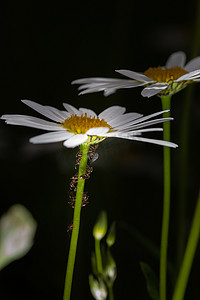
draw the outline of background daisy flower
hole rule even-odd
[[[26,126],[45,130],[50,132],[31,138],[29,142],[36,144],[48,143],[64,141],[64,146],[70,148],[78,146],[84,143],[92,144],[93,143],[97,143],[107,138],[114,137],[147,142],[176,148],[178,145],[165,141],[140,137],[143,132],[162,131],[162,128],[144,128],[146,127],[171,120],[173,118],[166,118],[152,119],[164,113],[166,111],[162,111],[146,116],[133,112],[129,113],[125,113],[126,109],[120,106],[112,106],[106,109],[98,115],[93,110],[85,108],[81,108],[77,109],[71,105],[63,102],[63,105],[66,110],[59,110],[53,107],[41,105],[29,100],[22,100],[22,102],[52,121],[49,121],[31,116],[23,115],[3,115],[1,118],[8,124]]]
[[[82,90],[80,94],[92,93],[95,92],[104,91],[104,95],[107,96],[111,94],[116,92],[116,90],[123,88],[132,88],[140,86],[145,86],[141,93],[143,97],[150,97],[156,95],[162,96],[170,95],[174,94],[186,87],[189,84],[200,80],[200,56],[193,59],[186,64],[186,56],[184,52],[180,51],[171,54],[167,61],[165,66],[160,66],[156,68],[150,68],[145,71],[146,72],[140,73],[128,70],[117,70],[115,71],[131,79],[121,79],[107,78],[95,77],[79,79],[72,82],[72,84],[81,84],[81,86],[77,89]]]

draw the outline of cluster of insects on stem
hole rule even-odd
[[[98,147],[98,144],[92,144],[89,149],[87,157],[87,161],[86,172],[80,176],[80,178],[85,180],[90,178],[90,176],[93,170],[91,164],[98,159],[98,153],[95,152]],[[75,207],[76,195],[77,186],[78,180],[78,172],[73,176],[72,176],[70,184],[69,197],[69,199],[68,204],[73,208]],[[82,156],[82,152],[80,150],[76,155],[76,160],[75,169],[78,169],[79,167]],[[89,197],[87,192],[84,192],[82,196],[82,207],[84,207],[89,203],[88,200]],[[73,224],[70,224],[67,229],[68,232],[72,230],[73,228]]]

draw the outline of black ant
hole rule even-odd
[[[76,195],[71,192],[70,192],[69,196],[70,200],[68,203],[73,209],[75,207]],[[81,207],[83,207],[87,205],[89,203],[88,200],[89,197],[88,197],[87,193],[83,193],[82,199],[82,203]]]
[[[75,169],[77,169],[80,164],[80,162],[82,157],[82,153],[80,150],[76,155],[77,160],[76,161]]]
[[[88,201],[89,196],[88,195],[87,193],[83,193],[82,202],[82,207],[86,206],[89,202]]]
[[[89,149],[87,157],[88,157],[88,162],[86,168],[86,172],[80,176],[80,178],[85,180],[90,178],[90,175],[93,170],[92,166],[91,168],[91,163],[98,159],[98,154],[96,153],[95,152],[98,147],[98,144],[92,144]],[[76,194],[78,179],[78,173],[76,173],[71,179],[70,185],[69,200],[68,204],[73,208],[74,208],[76,199]],[[77,169],[80,164],[82,156],[82,152],[80,150],[76,155],[76,163],[75,168]],[[82,200],[82,207],[86,206],[89,202],[88,201],[88,197],[87,193],[83,193]]]
[[[73,227],[73,223],[71,224],[67,227],[67,232],[68,232],[72,231]]]
[[[72,176],[70,184],[70,188],[73,189],[77,188],[76,187],[76,186],[78,179],[78,173],[77,173],[73,176]]]

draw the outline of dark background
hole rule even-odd
[[[60,1],[51,3],[39,1],[7,2],[1,10],[1,48],[0,91],[1,95],[0,114],[11,113],[38,115],[19,101],[23,99],[29,99],[45,105],[51,105],[61,109],[63,101],[78,107],[87,107],[93,109],[98,113],[112,105],[121,105],[127,107],[127,111],[133,111],[148,114],[161,110],[161,104],[158,97],[142,98],[140,88],[120,91],[106,98],[100,93],[78,96],[77,86],[71,86],[71,81],[78,78],[91,76],[120,77],[113,70],[118,69],[128,69],[142,72],[151,66],[163,65],[170,54],[180,50],[185,51],[189,60],[191,55],[194,37],[196,17],[196,1],[192,1],[183,7],[183,1],[142,1],[126,0],[125,1]],[[0,210],[2,215],[12,204],[21,203],[28,208],[38,223],[38,227],[33,248],[24,258],[9,265],[0,273],[0,300],[10,300],[18,297],[22,300],[42,299],[55,300],[62,298],[70,236],[67,232],[67,227],[72,221],[72,208],[67,204],[70,178],[75,173],[74,166],[77,149],[65,149],[62,144],[36,145],[29,144],[29,138],[42,132],[37,129],[9,126],[2,122],[0,129],[1,203]],[[142,245],[133,233],[133,229],[146,236],[159,247],[162,215],[162,146],[112,139],[101,143],[98,150],[99,158],[93,165],[94,169],[90,180],[86,182],[86,189],[89,194],[89,205],[82,209],[81,226],[72,292],[72,299],[92,299],[88,285],[88,276],[91,271],[90,259],[94,246],[92,231],[95,220],[102,209],[107,211],[109,222],[117,220],[117,240],[112,250],[117,264],[118,274],[114,289],[116,299],[150,299],[147,293],[144,278],[140,268],[140,261],[147,262],[158,275],[159,273],[159,260],[146,248]],[[200,86],[196,84],[193,91],[190,120],[188,174],[186,190],[188,196],[186,224],[189,229],[199,187],[199,125],[200,111],[199,98]],[[169,257],[174,266],[177,259],[176,249],[178,203],[181,147],[172,151],[172,197],[169,248]],[[173,142],[179,143],[181,130],[180,122],[184,107],[185,89],[173,97],[171,114],[175,119],[171,124]],[[193,267],[186,296],[190,299],[200,299],[199,276],[200,260],[197,254]],[[174,283],[169,280],[168,296],[171,295]],[[150,136],[162,139],[162,135],[159,133]]]

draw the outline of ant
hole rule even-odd
[[[67,232],[72,231],[73,227],[73,223],[71,224],[67,227]]]
[[[93,170],[93,168],[88,165],[87,165],[85,174],[83,174],[79,177],[82,179],[89,179],[90,177],[90,175]]]

